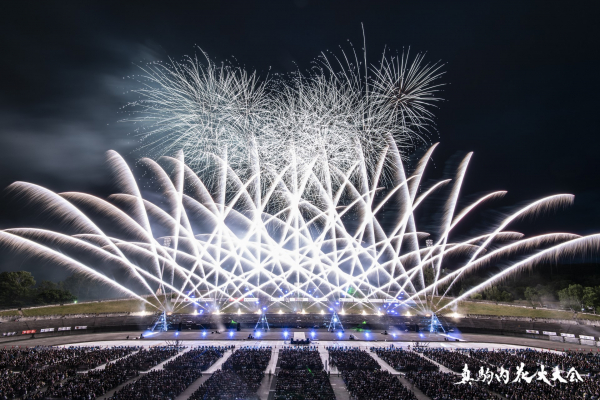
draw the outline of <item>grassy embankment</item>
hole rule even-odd
[[[96,302],[70,304],[62,306],[52,306],[32,308],[23,308],[22,311],[23,316],[65,315],[66,314],[85,314],[108,313],[137,312],[146,311],[151,312],[157,310],[151,306],[136,299]],[[0,312],[0,316],[13,316],[18,315],[18,311],[11,310]],[[155,299],[149,299],[150,303],[157,304]]]
[[[61,315],[70,314],[86,314],[127,312],[156,311],[153,307],[135,299],[122,300],[72,304],[61,306],[53,306],[34,308],[24,308],[22,312],[24,316]],[[463,301],[456,307],[456,312],[461,315],[472,314],[545,318],[572,319],[574,312],[514,306],[509,305],[467,301]],[[321,305],[314,305],[305,304],[306,313],[318,313],[322,311],[328,314],[328,310]],[[344,311],[348,314],[361,314],[363,309],[360,305],[351,306],[347,304]],[[596,320],[600,320],[600,315],[578,314],[578,318]],[[19,314],[17,310],[1,311],[0,316],[15,316]],[[187,306],[177,311],[181,313],[193,313],[193,306]],[[279,307],[269,307],[269,312],[279,312]],[[230,307],[223,312],[236,312],[238,308]],[[280,307],[285,314],[293,311],[287,307]],[[446,308],[441,314],[453,312]],[[151,303],[156,304],[156,299],[149,299]],[[442,306],[449,301],[445,299],[441,302]],[[298,312],[302,309],[302,305],[297,305]]]
[[[456,312],[461,315],[470,314],[525,317],[545,318],[566,319],[573,319],[573,312],[569,311],[542,309],[537,308],[513,306],[509,305],[488,303],[468,301],[459,302]],[[600,320],[600,315],[583,314],[579,313],[576,317],[580,319]],[[440,303],[444,305],[447,301],[445,300]]]

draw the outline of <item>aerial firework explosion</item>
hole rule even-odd
[[[202,52],[203,61],[197,57],[190,57],[182,62],[152,63],[142,67],[143,74],[135,77],[141,84],[134,92],[139,98],[124,108],[130,116],[124,121],[131,121],[141,126],[137,131],[151,157],[169,155],[181,150],[186,154],[188,164],[197,172],[211,167],[210,158],[212,154],[222,155],[227,152],[228,165],[241,177],[281,171],[293,156],[297,170],[310,169],[322,179],[337,179],[337,174],[328,173],[331,167],[346,172],[358,158],[364,158],[367,171],[372,174],[376,169],[382,153],[393,140],[403,156],[426,142],[433,123],[432,106],[439,100],[438,93],[442,85],[438,80],[443,74],[440,63],[425,64],[422,53],[410,60],[408,53],[388,58],[384,52],[378,65],[368,65],[353,52],[349,56],[343,52],[338,57],[322,55],[308,73],[297,72],[291,75],[260,78],[255,74],[231,65],[217,65]],[[394,161],[385,159],[383,173],[385,178]]]
[[[503,196],[505,192],[493,192],[458,210],[459,195],[471,156],[464,157],[453,178],[422,187],[421,180],[436,145],[430,147],[409,175],[402,157],[419,142],[424,143],[432,122],[431,105],[437,100],[439,64],[424,64],[423,56],[383,58],[375,67],[343,54],[333,62],[323,56],[310,73],[262,80],[242,69],[191,58],[182,63],[152,64],[143,68],[142,87],[135,91],[141,98],[127,107],[149,152],[158,153],[160,164],[147,157],[139,161],[156,189],[142,193],[131,170],[119,154],[111,151],[108,158],[120,191],[105,200],[83,193],[56,193],[31,183],[16,182],[9,187],[9,193],[34,205],[45,214],[63,222],[64,232],[30,228],[0,230],[0,242],[12,249],[47,258],[149,303],[148,297],[155,297],[161,309],[177,310],[198,299],[224,300],[223,311],[244,299],[263,299],[274,304],[292,298],[322,304],[348,296],[370,307],[385,301],[396,301],[423,311],[444,309],[526,267],[564,255],[582,254],[598,247],[599,234],[583,237],[562,232],[529,237],[505,229],[515,220],[572,203],[573,195],[563,194],[543,198],[519,209],[477,236],[461,241],[450,241],[456,226],[482,204]],[[477,269],[504,261],[503,270],[449,302],[439,303],[458,280]],[[434,233],[418,232],[415,211],[432,193],[447,193]],[[464,262],[447,274],[442,274],[444,258],[459,255]],[[379,216],[389,203],[398,210],[382,224]],[[103,274],[94,265],[103,264],[126,274]],[[158,297],[157,290],[174,294],[172,303]],[[111,234],[99,227],[109,222]],[[429,236],[427,248],[420,245]]]
[[[117,153],[109,151],[109,160],[121,191],[105,200],[83,193],[56,193],[29,183],[15,182],[8,190],[20,199],[33,202],[48,216],[58,218],[76,234],[29,228],[10,229],[0,232],[0,241],[5,245],[40,256],[109,284],[127,294],[147,301],[146,296],[156,296],[157,289],[175,294],[174,311],[189,303],[191,292],[205,300],[262,299],[273,303],[301,297],[304,301],[327,303],[349,295],[367,305],[394,299],[403,294],[401,302],[426,311],[435,307],[432,294],[443,298],[442,288],[447,288],[464,274],[516,254],[531,253],[526,258],[507,266],[499,273],[450,302],[446,307],[525,267],[565,254],[574,254],[597,248],[600,235],[581,237],[572,234],[554,233],[528,238],[519,233],[503,230],[515,219],[571,203],[574,196],[565,194],[546,197],[521,208],[484,234],[459,242],[448,241],[455,226],[479,205],[502,196],[505,192],[494,192],[480,198],[460,211],[456,210],[458,196],[471,154],[462,161],[454,179],[440,181],[417,194],[426,165],[435,147],[430,148],[409,177],[405,177],[398,149],[391,145],[380,157],[393,156],[399,161],[394,171],[395,183],[382,199],[376,200],[381,169],[368,178],[372,186],[352,184],[351,176],[357,171],[367,174],[365,162],[359,159],[349,171],[339,172],[342,184],[333,188],[310,171],[295,172],[294,159],[271,180],[264,193],[252,189],[253,177],[244,181],[230,168],[225,158],[212,155],[218,175],[212,190],[184,163],[182,152],[176,158],[162,157],[165,168],[150,159],[141,160],[160,188],[154,202],[143,198],[130,169]],[[413,215],[416,208],[433,193],[448,185],[449,192],[438,234],[428,248],[418,245],[428,234],[417,231]],[[90,266],[102,262],[127,272],[127,279],[136,282],[138,289],[134,291]],[[376,216],[390,199],[401,202],[400,210],[389,223],[392,229],[385,231]],[[439,275],[444,257],[457,254],[467,257],[464,264],[443,277]],[[109,236],[82,209],[118,231],[117,236]],[[308,200],[303,195],[309,183],[317,187],[317,201]],[[427,268],[434,274],[428,283],[425,277]],[[90,258],[86,265],[73,254]],[[359,218],[351,224],[347,224],[349,214]],[[277,212],[266,212],[274,201]],[[292,173],[296,179],[285,180],[282,176]],[[226,302],[225,310],[237,302]],[[158,237],[158,230],[167,234]]]

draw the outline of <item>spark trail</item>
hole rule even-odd
[[[370,174],[365,159],[358,160],[345,172],[332,165],[321,165],[317,154],[307,169],[298,169],[294,157],[283,168],[261,176],[262,185],[254,185],[255,175],[243,179],[228,164],[227,156],[210,155],[220,176],[211,186],[184,164],[183,154],[160,159],[160,164],[146,158],[140,163],[153,177],[158,191],[145,200],[131,171],[119,154],[109,151],[110,166],[114,169],[119,191],[105,200],[82,193],[54,193],[40,186],[19,182],[9,185],[9,193],[34,205],[45,214],[63,221],[65,229],[75,233],[23,228],[3,230],[0,242],[16,251],[29,252],[108,284],[130,296],[156,298],[157,289],[173,294],[173,304],[161,304],[159,308],[179,309],[198,297],[220,301],[225,309],[234,303],[231,299],[256,298],[266,302],[279,302],[288,297],[305,298],[312,302],[328,303],[348,295],[349,287],[368,306],[404,295],[403,302],[424,311],[432,309],[431,294],[450,285],[462,276],[492,263],[526,253],[526,258],[508,264],[500,273],[467,292],[462,298],[536,262],[563,255],[598,249],[598,237],[556,233],[527,239],[520,233],[503,230],[516,218],[572,203],[574,196],[563,194],[540,199],[520,209],[489,229],[488,233],[459,242],[450,241],[453,229],[482,203],[502,196],[505,192],[493,192],[458,210],[458,186],[466,176],[467,162],[461,164],[456,182],[440,181],[416,194],[414,183],[420,181],[432,151],[427,152],[412,174],[405,176],[398,148],[391,145],[381,156],[396,159],[395,178],[384,196],[377,196],[383,187],[380,167]],[[449,191],[438,236],[430,247],[419,246],[429,234],[417,230],[414,213],[426,198],[447,187]],[[128,279],[138,283],[134,293],[125,282],[104,275],[82,260],[94,258],[122,270]],[[403,193],[400,210],[384,227],[377,217],[378,211]],[[464,264],[445,276],[440,274],[445,256],[465,257]],[[110,236],[101,230],[98,219],[110,223],[117,233]],[[338,179],[323,179],[315,171],[327,167]]]
[[[410,174],[404,164],[408,153],[426,143],[434,122],[433,108],[440,99],[442,64],[426,62],[423,54],[410,58],[408,52],[393,57],[384,52],[378,64],[369,64],[354,52],[320,56],[309,72],[265,77],[230,64],[215,64],[206,54],[166,63],[152,63],[143,67],[135,93],[139,98],[124,108],[130,115],[126,120],[137,124],[143,148],[158,159],[143,158],[139,164],[154,190],[141,190],[131,169],[117,152],[107,152],[118,191],[105,200],[83,193],[55,193],[34,184],[17,182],[9,186],[8,193],[37,207],[42,214],[62,222],[61,231],[23,228],[0,231],[0,243],[15,251],[27,253],[80,272],[129,296],[153,300],[159,309],[177,310],[197,298],[215,301],[225,310],[242,297],[276,303],[291,297],[326,303],[345,297],[350,292],[370,308],[391,299],[423,311],[435,310],[457,281],[476,270],[502,261],[502,271],[441,308],[447,308],[457,301],[535,263],[598,249],[598,237],[556,233],[531,238],[506,230],[514,220],[573,203],[573,195],[559,194],[532,202],[475,237],[453,242],[454,229],[468,216],[506,192],[491,192],[461,209],[460,194],[472,154],[466,155],[453,178],[422,187],[422,179],[436,144],[430,147]],[[419,230],[415,213],[429,197],[447,194],[434,235]],[[448,273],[442,274],[448,256],[466,260]],[[96,263],[123,272],[103,275]],[[173,302],[161,300],[157,293],[172,293]],[[398,211],[382,220],[381,216],[388,206]],[[110,225],[106,233],[100,227]]]

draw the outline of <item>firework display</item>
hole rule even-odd
[[[180,62],[152,63],[142,67],[142,74],[135,77],[141,84],[132,92],[139,98],[124,107],[129,116],[123,120],[135,123],[144,149],[151,157],[169,155],[182,150],[190,167],[196,171],[211,169],[210,156],[226,154],[228,165],[242,178],[281,171],[293,157],[296,169],[311,170],[322,179],[337,179],[338,174],[329,173],[331,167],[344,172],[362,157],[369,173],[377,169],[381,153],[394,141],[402,156],[427,142],[433,119],[432,108],[439,99],[439,92],[443,84],[438,82],[443,74],[440,63],[425,63],[423,53],[411,59],[408,53],[389,57],[384,53],[378,65],[369,65],[353,53],[319,57],[310,72],[262,78],[239,67],[213,63],[205,53]]]
[[[574,196],[565,194],[546,197],[519,209],[485,234],[460,242],[448,241],[454,227],[480,204],[501,196],[505,192],[495,192],[482,197],[461,210],[455,210],[459,191],[470,155],[463,160],[455,179],[440,181],[418,194],[417,189],[432,151],[431,147],[410,177],[403,178],[402,162],[398,161],[396,172],[398,180],[383,199],[375,201],[379,179],[370,175],[371,186],[352,184],[354,173],[366,174],[364,163],[358,163],[339,177],[343,184],[329,187],[307,169],[300,175],[292,163],[270,179],[265,192],[255,193],[251,184],[254,177],[244,182],[228,165],[226,159],[213,156],[221,174],[211,191],[183,161],[183,155],[163,158],[164,168],[148,158],[141,161],[154,177],[160,194],[144,200],[131,171],[119,154],[109,151],[109,159],[121,191],[105,200],[83,193],[56,193],[29,183],[17,182],[8,187],[11,193],[21,199],[34,202],[46,215],[61,219],[74,234],[31,228],[8,229],[0,232],[1,242],[16,249],[36,253],[109,284],[132,296],[156,295],[157,288],[177,294],[175,309],[190,303],[189,293],[201,293],[202,298],[227,300],[232,298],[263,299],[274,302],[296,297],[313,302],[327,302],[349,295],[368,304],[394,299],[405,293],[402,302],[412,302],[426,310],[425,294],[438,294],[438,288],[447,287],[462,275],[516,253],[533,252],[529,257],[509,265],[498,274],[453,300],[451,304],[519,269],[564,253],[574,253],[597,247],[599,235],[581,237],[572,234],[554,233],[528,238],[519,233],[503,230],[509,223],[518,218],[572,202]],[[413,211],[429,196],[445,185],[450,185],[450,196],[444,206],[441,233],[428,248],[419,245],[428,234],[416,230]],[[72,253],[81,253],[124,270],[144,291],[134,291],[74,257]],[[383,229],[376,215],[389,200],[405,198],[389,232]],[[444,257],[454,253],[468,255],[463,265],[441,278],[440,271]],[[111,223],[118,236],[108,236],[83,210]],[[302,196],[309,183],[317,187],[310,200]],[[434,281],[426,283],[423,272],[428,268],[434,272]],[[283,179],[284,174],[294,174],[293,179]],[[168,233],[157,237],[156,231]],[[393,147],[387,152],[398,153]]]
[[[504,196],[504,191],[490,193],[459,209],[459,196],[472,153],[463,158],[453,178],[423,186],[424,172],[436,145],[430,147],[408,173],[404,154],[424,139],[432,123],[431,105],[437,100],[439,64],[425,64],[420,54],[410,62],[408,55],[388,58],[385,53],[377,67],[344,54],[333,62],[323,55],[312,72],[285,79],[277,77],[263,80],[241,69],[192,58],[183,63],[149,64],[136,92],[141,98],[127,106],[132,120],[139,124],[144,148],[161,156],[157,161],[145,157],[139,162],[149,189],[139,186],[132,170],[117,152],[107,152],[118,191],[106,200],[84,193],[56,193],[31,183],[17,182],[9,187],[8,193],[37,207],[44,215],[63,222],[63,230],[21,228],[0,230],[0,242],[10,248],[43,257],[109,285],[150,305],[149,296],[167,308],[159,294],[173,293],[173,312],[193,302],[207,309],[210,301],[223,301],[221,309],[243,302],[265,300],[272,303],[293,300],[327,303],[349,297],[370,307],[392,301],[425,311],[434,309],[458,280],[477,269],[505,261],[500,272],[443,305],[447,307],[523,268],[566,254],[580,254],[598,247],[599,235],[580,236],[563,232],[530,237],[506,229],[513,221],[574,202],[571,194],[552,195],[522,207],[477,236],[461,241],[450,240],[455,227],[482,204]],[[419,232],[414,212],[425,200],[440,192],[447,194],[434,232]],[[459,255],[466,261],[442,275],[445,257]],[[107,263],[122,273],[107,274],[94,266]],[[389,204],[396,210],[383,224],[380,216]],[[110,233],[99,227],[109,221]]]

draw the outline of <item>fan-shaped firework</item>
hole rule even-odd
[[[438,294],[438,288],[447,287],[463,274],[515,254],[530,253],[528,257],[507,267],[500,273],[451,301],[449,305],[515,271],[546,259],[598,247],[599,235],[583,237],[564,233],[556,233],[527,238],[521,234],[504,230],[514,219],[573,202],[573,196],[565,194],[546,197],[522,208],[482,235],[460,242],[448,241],[454,227],[480,204],[502,196],[505,192],[495,192],[482,197],[461,210],[456,210],[459,193],[471,154],[464,158],[454,179],[437,182],[416,195],[425,167],[435,146],[426,153],[411,176],[405,178],[399,151],[393,144],[380,157],[398,160],[393,172],[395,181],[384,196],[378,196],[381,167],[368,177],[371,185],[353,185],[352,174],[367,175],[365,160],[359,160],[347,171],[331,170],[342,184],[332,186],[307,169],[298,173],[293,158],[284,168],[264,177],[266,190],[256,190],[252,177],[244,181],[229,166],[226,159],[212,155],[218,175],[211,188],[183,162],[182,152],[175,158],[163,157],[164,169],[148,158],[141,161],[154,178],[162,196],[153,202],[143,198],[130,169],[116,152],[109,152],[110,165],[114,170],[120,192],[109,197],[108,201],[83,193],[55,193],[33,184],[18,182],[9,187],[11,193],[35,204],[47,215],[59,218],[74,234],[38,229],[10,229],[0,232],[2,244],[49,258],[67,267],[108,283],[128,294],[145,300],[160,288],[176,295],[175,310],[185,304],[190,293],[200,293],[201,298],[221,299],[258,298],[273,302],[292,297],[314,302],[325,302],[345,296],[351,287],[355,297],[368,304],[397,298],[404,292],[403,302],[425,309],[431,308],[431,294]],[[437,235],[428,248],[418,245],[429,234],[416,230],[413,213],[425,199],[446,185],[449,193]],[[126,271],[140,289],[132,291],[121,282],[103,275],[79,259],[82,254]],[[392,228],[385,230],[376,216],[389,201],[400,202],[400,210],[388,224]],[[440,270],[444,258],[452,254],[466,255],[467,260],[461,267],[440,278]],[[93,221],[97,218],[110,223],[117,234],[109,236]],[[308,200],[304,194],[310,184],[316,189]],[[431,281],[425,281],[425,269],[433,272]],[[358,216],[357,221],[349,221],[348,215]],[[293,179],[282,179],[285,174],[293,174]],[[80,210],[88,210],[92,217]]]

